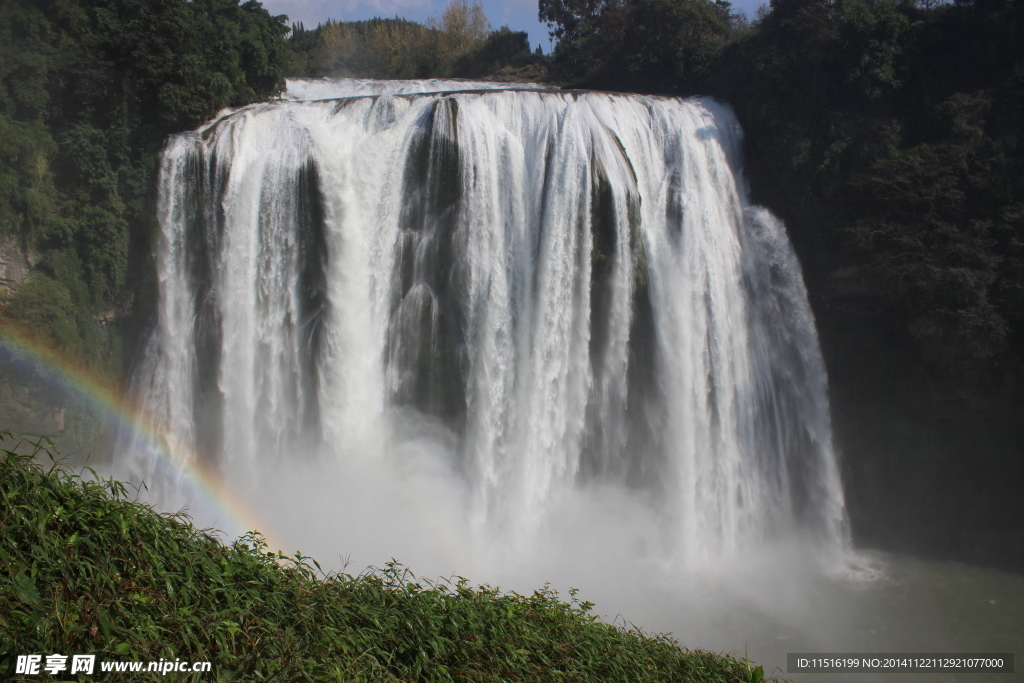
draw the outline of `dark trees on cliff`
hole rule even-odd
[[[611,0],[604,2],[593,0],[539,0],[539,18],[549,24],[552,36],[558,39],[555,56],[560,76],[580,86],[671,94],[691,94],[697,91],[734,31],[734,19],[728,2],[700,0]]]
[[[38,257],[37,265],[7,306],[7,314],[81,360],[114,371],[120,360],[116,333],[96,325],[128,307],[147,276],[149,237],[154,218],[156,156],[167,134],[192,128],[222,109],[264,99],[281,92],[287,53],[285,17],[272,17],[254,0],[239,4],[238,0],[4,0],[0,12],[0,240],[14,240]]]
[[[777,0],[750,25],[732,15],[728,3],[703,0],[540,0],[539,13],[559,42],[555,52],[556,67],[565,80],[583,86],[664,94],[716,95],[733,105],[747,136],[747,169],[756,199],[784,216],[819,294],[827,297],[832,272],[855,269],[871,300],[856,303],[894,315],[925,361],[958,373],[1024,364],[1024,107],[1024,3],[1012,0],[987,0],[925,5],[893,0]]]

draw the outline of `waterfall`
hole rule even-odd
[[[241,482],[295,462],[396,460],[409,438],[425,435],[439,444],[465,496],[459,509],[474,532],[524,548],[573,492],[593,487],[624,492],[650,507],[670,556],[684,562],[727,555],[750,545],[798,535],[827,550],[848,546],[842,490],[832,443],[826,375],[798,262],[778,219],[750,203],[740,174],[741,134],[730,108],[717,102],[452,81],[292,80],[284,99],[225,113],[202,129],[170,138],[160,160],[157,324],[131,381],[134,394],[171,450]],[[147,481],[155,496],[171,496],[177,484],[143,445],[126,437],[119,445],[119,471]]]

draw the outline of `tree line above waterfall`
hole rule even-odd
[[[451,0],[443,10],[423,24],[402,19],[374,19],[367,21],[341,22],[329,20],[308,31],[301,23],[293,25],[289,40],[292,55],[287,75],[299,77],[348,77],[386,79],[498,77],[507,80],[537,80],[548,76],[540,46],[531,52],[527,33],[509,29],[506,25],[494,31],[480,1]]]

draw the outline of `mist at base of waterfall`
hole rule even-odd
[[[670,633],[686,647],[747,656],[766,670],[796,682],[923,683],[1010,683],[1015,674],[786,674],[786,653],[1017,652],[1017,671],[1022,665],[1019,643],[1024,641],[1024,577],[966,565],[870,551],[851,551],[826,562],[799,537],[746,548],[740,553],[695,562],[673,555],[671,539],[659,532],[658,513],[641,494],[607,486],[583,487],[564,500],[543,528],[517,548],[470,526],[465,511],[467,492],[453,473],[451,455],[437,439],[418,438],[397,446],[390,455],[355,466],[330,465],[308,453],[303,465],[262,472],[242,497],[253,506],[274,548],[314,557],[325,570],[354,574],[395,559],[429,581],[455,576],[525,594],[549,584],[567,600],[569,588],[579,588],[579,599],[595,603],[594,612],[605,622]],[[189,509],[195,514],[216,513],[197,504]],[[198,524],[212,524],[223,519],[199,517]]]

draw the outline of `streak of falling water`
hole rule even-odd
[[[157,266],[159,285],[158,323],[133,378],[133,391],[172,451],[216,470],[241,491],[266,492],[291,471],[330,473],[357,495],[400,497],[385,484],[426,448],[441,463],[418,489],[436,487],[432,504],[398,500],[410,521],[450,509],[448,535],[467,535],[463,547],[506,546],[524,554],[578,491],[604,491],[608,507],[622,495],[642,506],[657,554],[677,566],[713,565],[751,545],[800,538],[822,557],[840,557],[848,546],[842,491],[831,440],[826,376],[799,267],[779,220],[749,203],[739,171],[740,133],[730,109],[713,101],[525,89],[463,82],[376,82],[292,80],[285,100],[243,108],[168,142],[161,161]],[[167,506],[180,502],[182,478],[161,472],[158,456],[127,434],[119,444],[119,474],[148,481],[153,496]]]

